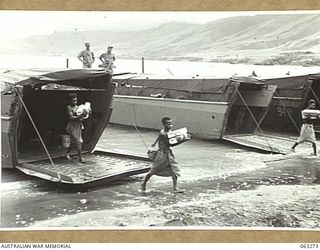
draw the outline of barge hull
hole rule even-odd
[[[132,96],[114,95],[113,109],[113,113],[110,121],[111,123],[151,129],[161,129],[161,118],[165,116],[170,116],[174,122],[176,128],[183,127],[188,123],[188,131],[194,135],[201,137],[220,140],[229,103],[225,102],[211,102],[199,101],[181,100],[145,97]]]

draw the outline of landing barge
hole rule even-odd
[[[110,122],[116,124],[152,129],[161,129],[160,117],[169,116],[173,119],[176,128],[183,127],[187,127],[189,132],[200,138],[209,139],[221,139],[230,141],[242,145],[265,150],[269,152],[274,152],[279,153],[278,149],[267,143],[260,145],[260,143],[253,143],[252,138],[256,130],[260,131],[260,126],[269,109],[273,97],[276,90],[276,86],[271,84],[267,85],[265,81],[247,77],[227,78],[223,79],[217,78],[181,78],[141,74],[128,74],[114,77],[113,81],[117,82],[117,87],[115,92],[113,105],[114,109]]]
[[[104,70],[83,69],[43,70],[35,69],[31,70],[10,70],[0,73],[1,91],[1,130],[2,134],[1,147],[1,168],[16,168],[27,174],[39,177],[50,181],[73,185],[90,185],[117,180],[132,175],[147,172],[150,167],[148,159],[138,157],[131,159],[125,156],[114,155],[103,152],[93,152],[95,146],[109,122],[112,111],[112,103],[115,86],[112,82],[112,75]],[[84,120],[83,141],[83,153],[87,159],[87,164],[79,164],[73,153],[74,160],[67,160],[65,156],[65,150],[62,146],[61,135],[65,135],[67,122],[66,107],[68,103],[68,96],[70,92],[77,93],[79,105],[86,102],[91,102],[92,114],[88,119]]]
[[[187,126],[189,132],[201,138],[212,139],[220,139],[226,136],[238,134],[252,134],[262,121],[267,112],[273,96],[277,87],[272,85],[267,86],[264,81],[244,77],[225,79],[212,78],[200,79],[168,78],[149,75],[122,75],[117,76],[113,79],[118,85],[114,97],[114,108],[111,123],[126,125],[136,125],[143,128],[158,129],[162,128],[159,119],[163,116],[169,115],[173,120],[176,127],[182,127]]]
[[[316,100],[317,109],[320,109],[320,74],[309,74],[311,75],[290,76],[279,78],[274,78],[264,79],[267,85],[276,85],[277,89],[275,94],[273,97],[270,108],[262,124],[262,127],[269,130],[276,131],[292,132],[299,133],[302,122],[301,116],[301,112],[307,105],[308,100],[312,99]],[[315,127],[319,134],[320,131],[320,123],[318,122]]]

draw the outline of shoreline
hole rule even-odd
[[[318,211],[316,203],[320,202],[320,198],[317,191],[318,185],[307,186],[301,185],[280,185],[276,186],[261,186],[255,190],[251,190],[225,193],[208,202],[203,200],[195,202],[191,202],[187,206],[172,205],[160,209],[156,208],[152,209],[148,206],[139,205],[139,213],[135,210],[131,212],[126,209],[112,209],[86,212],[37,222],[31,225],[27,228],[52,227],[89,227],[93,229],[97,227],[114,227],[137,228],[152,229],[155,227],[160,227],[164,229],[170,227],[182,227],[187,230],[190,227],[204,227],[208,229],[212,228],[233,227],[244,229],[248,228],[252,229],[261,228],[265,230],[269,230],[274,228],[281,229],[318,229],[320,225],[320,215]],[[151,191],[145,196],[158,196],[164,194],[160,191]]]
[[[317,178],[319,170],[316,165],[319,160],[315,158],[316,164],[305,171],[298,165],[291,165],[290,160],[285,160],[284,164],[273,162],[264,169],[213,180],[209,179],[199,182],[181,182],[180,187],[186,190],[184,194],[175,194],[171,192],[171,184],[157,185],[151,185],[146,193],[137,192],[141,181],[135,181],[134,185],[137,190],[131,190],[129,196],[136,192],[136,196],[151,201],[152,207],[148,202],[135,204],[130,207],[116,207],[103,210],[91,211],[38,222],[30,226],[31,228],[44,227],[89,227],[93,229],[100,226],[115,227],[152,229],[156,227],[166,228],[175,227],[182,227],[186,230],[190,227],[204,227],[208,229],[226,227],[236,227],[242,229],[248,228],[252,229],[261,228],[267,231],[274,228],[281,229],[316,229],[320,227],[320,213],[317,205],[320,200],[320,196],[318,192],[319,185],[313,182]],[[291,171],[301,171],[296,175],[292,175]],[[195,200],[191,198],[197,193],[199,197]],[[210,185],[211,189],[205,189]]]
[[[291,52],[282,52],[278,54],[271,53],[267,53],[261,57],[261,54],[252,55],[248,55],[244,52],[239,52],[239,55],[235,50],[236,57],[229,54],[214,55],[209,57],[207,55],[203,56],[192,55],[188,56],[174,56],[144,57],[145,60],[158,61],[165,61],[172,62],[170,61],[189,62],[218,63],[237,64],[253,65],[264,66],[291,66],[312,67],[316,67],[320,66],[320,54],[316,53],[295,51]],[[48,57],[54,57],[71,58],[76,57],[76,54],[67,54],[69,55],[61,54],[35,54],[27,53],[22,55],[23,56]],[[117,59],[120,60],[141,60],[141,57],[131,56],[118,56]],[[0,54],[7,56],[21,56],[21,54],[15,53],[8,53],[0,52]]]

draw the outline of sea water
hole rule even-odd
[[[257,76],[262,78],[267,77],[283,77],[288,75],[300,75],[320,72],[320,66],[308,67],[288,65],[273,65],[269,66],[257,65],[235,64],[223,63],[199,62],[183,61],[172,61],[150,60],[144,59],[144,73],[149,74],[164,75],[180,77],[196,77],[194,76],[203,77],[210,76],[228,78],[234,76],[249,76],[254,71]],[[67,68],[67,60],[68,62],[68,67],[73,69],[82,68],[82,63],[77,59],[76,55],[70,56],[60,56],[18,55],[0,54],[0,68],[3,72],[4,69],[25,68],[46,68],[50,69],[63,68]],[[116,59],[114,72],[115,74],[124,72],[141,73],[142,71],[142,61],[138,59]],[[97,58],[93,65],[93,68],[97,68],[101,61]]]

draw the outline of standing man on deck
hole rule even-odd
[[[95,59],[94,55],[92,51],[90,51],[90,43],[85,43],[85,47],[87,48],[79,53],[78,58],[83,64],[83,68],[91,68],[93,63],[95,60]]]
[[[301,129],[299,138],[291,148],[291,152],[295,152],[295,147],[304,142],[308,142],[312,143],[313,151],[313,155],[317,156],[317,152],[316,141],[315,132],[313,126],[313,122],[320,117],[320,110],[316,110],[316,104],[315,100],[311,99],[308,101],[308,105],[306,109],[302,110],[302,119],[303,123]]]
[[[112,52],[113,46],[110,46],[110,44],[107,48],[107,52],[104,53],[100,55],[99,59],[100,59],[102,63],[99,67],[106,68],[106,69],[111,71],[111,73],[113,73],[113,69],[115,66],[114,67],[115,56]]]
[[[69,104],[67,107],[67,111],[68,123],[66,128],[66,132],[70,135],[75,144],[79,159],[80,164],[81,163],[85,163],[82,157],[82,147],[83,139],[82,139],[83,121],[84,117],[88,115],[87,111],[83,112],[79,115],[77,114],[78,104],[77,94],[75,93],[70,93],[69,96]],[[67,149],[66,154],[66,158],[71,161],[71,157],[69,154],[72,148],[71,149],[71,146]]]

